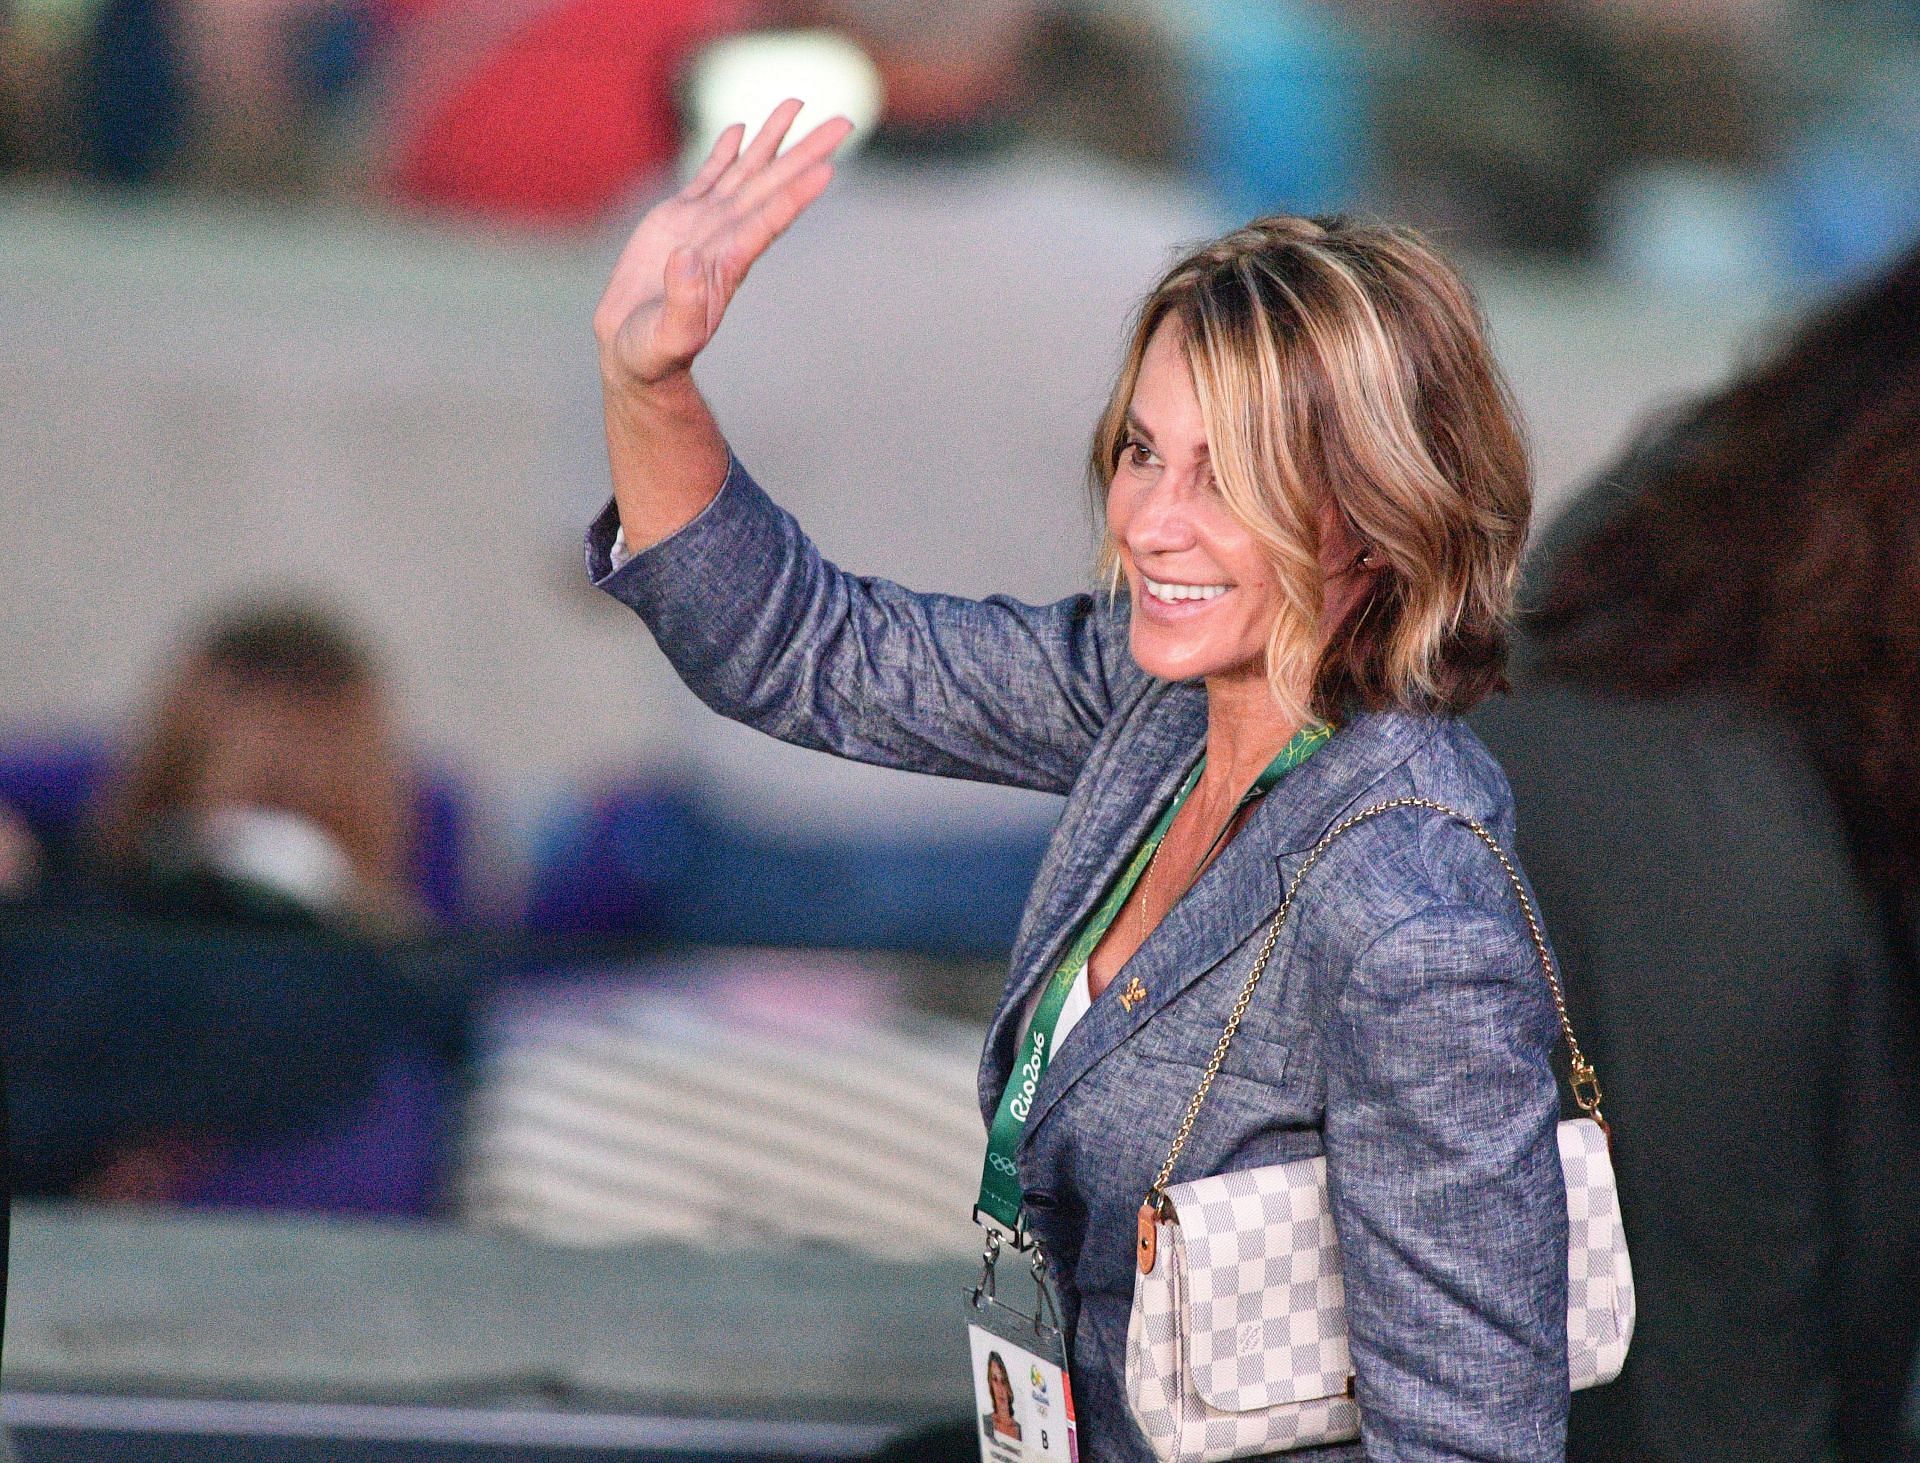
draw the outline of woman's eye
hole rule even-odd
[[[1151,449],[1137,439],[1130,438],[1123,443],[1121,451],[1122,460],[1127,465],[1137,468],[1150,466],[1154,458]]]

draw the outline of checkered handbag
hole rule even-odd
[[[1347,1335],[1343,1278],[1321,1156],[1168,1185],[1174,1166],[1249,1005],[1302,878],[1338,834],[1380,813],[1409,806],[1437,810],[1466,824],[1497,855],[1518,895],[1547,977],[1570,1058],[1571,1087],[1584,1116],[1560,1123],[1558,1137],[1569,1212],[1569,1381],[1573,1389],[1610,1381],[1623,1366],[1634,1323],[1634,1294],[1596,1075],[1574,1039],[1558,977],[1527,894],[1505,852],[1481,824],[1442,804],[1410,796],[1370,806],[1329,830],[1295,874],[1139,1216],[1139,1262],[1127,1343],[1126,1384],[1132,1413],[1162,1463],[1208,1463],[1354,1439],[1361,1435]]]

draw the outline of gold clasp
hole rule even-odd
[[[1570,1065],[1570,1086],[1577,1104],[1583,1112],[1597,1119],[1602,1096],[1601,1088],[1592,1065],[1583,1059]]]
[[[1570,1063],[1569,1085],[1579,1109],[1599,1126],[1611,1150],[1612,1130],[1601,1112],[1602,1091],[1594,1067],[1581,1056]]]

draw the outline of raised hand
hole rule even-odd
[[[783,155],[778,150],[802,105],[798,99],[782,102],[743,151],[744,126],[737,124],[724,131],[698,172],[679,192],[657,204],[642,219],[621,254],[593,317],[604,379],[610,391],[650,388],[685,370],[714,334],[730,299],[757,258],[826,187],[832,175],[831,155],[853,128],[840,116],[818,125]]]

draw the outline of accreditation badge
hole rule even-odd
[[[981,1463],[1038,1463],[1042,1460],[1078,1463],[1077,1431],[1064,1340],[1037,1248],[1031,1268],[1037,1295],[1032,1315],[996,1295],[995,1268],[1000,1246],[998,1233],[990,1230],[981,1282],[970,1291],[967,1299],[969,1350]]]

